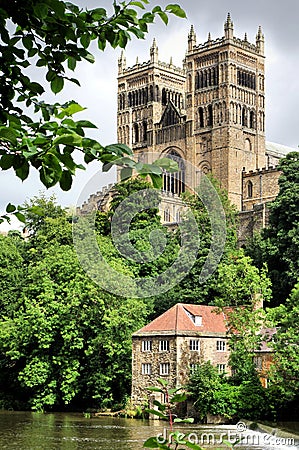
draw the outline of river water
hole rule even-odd
[[[19,450],[75,450],[142,450],[144,441],[149,437],[160,435],[168,436],[164,423],[160,421],[147,421],[106,417],[99,417],[88,419],[81,414],[72,414],[60,413],[42,414],[26,412],[20,412],[0,411],[0,449]],[[228,439],[232,442],[242,434],[243,444],[240,448],[248,450],[299,449],[299,436],[289,434],[284,437],[275,437],[270,434],[262,434],[250,431],[239,430],[234,426],[211,427],[196,425],[189,425],[179,430],[190,433],[191,442],[196,442],[209,449],[216,448],[229,448],[221,442]]]

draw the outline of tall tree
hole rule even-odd
[[[49,205],[44,198],[32,202],[32,207],[37,206],[43,220],[38,222],[39,215],[35,218],[30,213],[30,219],[34,226],[34,233],[26,244],[24,258],[27,266],[22,279],[22,288],[18,294],[18,302],[10,297],[9,304],[12,313],[2,316],[0,322],[0,362],[1,368],[0,395],[6,407],[19,407],[21,398],[24,402],[22,407],[29,407],[36,410],[71,407],[98,407],[122,401],[129,392],[131,371],[131,334],[143,325],[147,312],[147,306],[142,300],[124,299],[108,293],[92,282],[80,265],[72,244],[72,228],[65,212],[49,199]],[[107,254],[113,254],[114,262],[119,272],[134,275],[114,250],[111,240],[104,236]],[[46,217],[45,211],[51,211],[53,217]]]
[[[247,252],[254,260],[255,264],[261,267],[263,263],[267,263],[273,288],[273,296],[272,305],[274,306],[284,302],[289,296],[297,281],[299,266],[299,156],[299,152],[292,152],[280,161],[278,168],[282,171],[279,181],[279,193],[277,197],[269,206],[270,210],[269,224],[267,228],[261,232],[261,236],[256,236],[253,241],[248,247]]]
[[[268,317],[277,328],[277,331],[271,344],[274,351],[274,363],[272,367],[272,386],[270,386],[273,390],[275,395],[279,398],[284,405],[288,402],[297,402],[297,413],[298,411],[299,387],[299,343],[298,328],[299,306],[299,283],[297,283],[292,291],[290,296],[285,303],[269,311]]]

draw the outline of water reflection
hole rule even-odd
[[[149,437],[164,433],[165,426],[163,422],[152,422],[104,417],[87,419],[81,414],[67,414],[63,413],[47,414],[41,414],[25,412],[2,412],[0,414],[0,448],[12,450],[72,450],[76,449],[85,450],[141,450],[144,441]],[[215,438],[216,447],[219,448],[219,438],[222,432],[224,439],[229,435],[236,433],[236,429],[231,427],[215,427],[193,426],[184,428],[189,432],[193,432],[194,436],[211,435]],[[273,448],[273,445],[262,445],[263,439],[252,440],[253,432],[249,432],[247,444],[242,446],[242,450],[256,450]],[[290,445],[283,444],[280,448],[289,449]],[[214,446],[209,445],[210,450]],[[222,443],[221,448],[225,447]],[[297,444],[294,448],[298,449]]]

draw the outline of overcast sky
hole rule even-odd
[[[223,36],[223,25],[229,11],[234,24],[234,35],[243,39],[245,31],[250,42],[254,42],[258,26],[261,24],[265,37],[266,73],[266,140],[297,148],[299,143],[299,122],[298,118],[299,92],[299,28],[298,24],[299,0],[250,0],[212,0],[208,1],[194,0],[176,0],[185,10],[188,17],[186,21],[172,16],[167,28],[158,20],[151,28],[145,41],[133,39],[128,45],[126,50],[127,66],[135,65],[137,55],[140,62],[149,60],[149,48],[155,36],[159,50],[159,59],[168,63],[172,55],[174,65],[181,66],[187,46],[187,36],[192,23],[194,26],[198,43],[206,41],[210,31],[213,39]],[[94,136],[105,145],[116,141],[117,60],[121,51],[108,48],[104,53],[94,48],[96,60],[95,64],[81,63],[76,72],[76,77],[80,80],[81,88],[68,84],[62,93],[52,99],[59,102],[73,99],[89,109],[83,113],[77,119],[86,118],[94,122],[99,128]],[[1,171],[0,176],[0,209],[9,202],[19,204],[37,194],[43,187],[38,181],[38,177],[34,173],[24,184],[8,171]],[[49,191],[56,193],[59,203],[65,205],[74,205],[81,191],[93,175],[98,172],[93,184],[88,188],[95,191],[108,183],[114,181],[114,173],[103,174],[98,171],[98,165],[93,163],[85,172],[79,171],[70,193],[63,193],[56,188]],[[112,0],[77,0],[78,5],[89,7],[111,7]],[[149,1],[152,7],[158,4],[164,6],[172,1]],[[37,68],[30,73],[39,81],[41,76]],[[48,95],[47,100],[52,100]]]

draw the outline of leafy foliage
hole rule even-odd
[[[92,282],[79,265],[72,244],[71,224],[65,211],[55,204],[53,198],[48,201],[44,197],[30,201],[31,211],[28,217],[33,233],[28,242],[24,244],[24,262],[25,270],[22,270],[22,259],[10,237],[3,237],[3,251],[1,255],[1,263],[4,268],[7,261],[7,253],[11,252],[11,267],[9,279],[2,278],[3,287],[9,283],[11,297],[6,299],[1,293],[1,299],[5,307],[2,311],[1,321],[0,354],[1,377],[0,381],[1,397],[9,401],[8,406],[16,406],[18,400],[22,398],[24,402],[23,406],[36,410],[45,410],[70,407],[99,407],[122,401],[129,391],[130,385],[131,349],[131,333],[143,325],[147,310],[145,304],[140,300],[118,298],[110,295],[100,289]],[[118,261],[118,269],[128,272],[122,261]],[[112,249],[113,245],[109,241],[105,244]]]
[[[93,64],[95,58],[88,50],[92,42],[96,41],[100,50],[104,50],[108,42],[113,48],[119,47],[124,48],[132,36],[143,39],[148,31],[148,25],[154,22],[156,16],[160,16],[163,22],[167,23],[169,14],[186,18],[184,11],[177,5],[169,5],[163,10],[158,6],[149,11],[143,11],[149,2],[145,0],[113,3],[113,12],[111,16],[103,7],[85,10],[72,3],[59,0],[44,0],[40,2],[30,0],[21,2],[11,1],[2,2],[0,9],[1,70],[0,97],[0,168],[4,170],[13,169],[15,173],[22,181],[28,178],[31,167],[38,170],[41,183],[48,188],[58,183],[63,190],[69,190],[76,170],[84,167],[75,161],[74,152],[78,150],[83,153],[85,164],[97,160],[109,167],[118,160],[119,164],[130,170],[134,168],[138,171],[152,175],[153,183],[160,183],[161,168],[157,166],[144,167],[127,156],[123,161],[119,161],[123,156],[132,155],[132,151],[125,145],[117,144],[104,147],[97,141],[86,136],[86,129],[97,127],[87,120],[74,121],[73,115],[85,109],[73,101],[62,104],[48,104],[42,99],[45,89],[42,84],[32,79],[26,69],[31,66],[44,72],[46,81],[53,93],[58,94],[63,88],[66,80],[79,85],[78,79],[69,76],[69,72],[75,70],[78,62],[85,60]],[[21,212],[13,205],[8,207],[7,213],[13,213],[22,221]],[[7,219],[6,214],[1,220]]]
[[[253,259],[256,265],[260,268],[264,262],[268,265],[269,273],[273,287],[273,299],[271,303],[274,307],[284,302],[289,296],[297,281],[299,266],[299,199],[299,152],[292,152],[280,161],[278,168],[282,171],[279,181],[279,193],[277,197],[270,205],[269,227],[262,231],[261,236],[256,236],[251,244],[247,247],[247,252]]]
[[[274,324],[278,326],[272,345],[274,352],[274,363],[272,367],[271,388],[277,397],[281,400],[282,404],[292,401],[298,402],[299,394],[299,348],[298,325],[299,301],[299,284],[297,283],[292,291],[291,296],[287,299],[286,303],[281,305],[269,312],[269,318]]]

